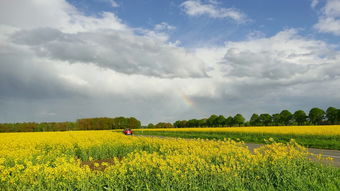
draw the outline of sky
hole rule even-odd
[[[313,106],[325,109],[330,106],[340,107],[340,0],[223,0],[171,0],[167,1],[151,0],[24,0],[0,0],[0,122],[57,121],[74,121],[79,118],[98,117],[135,116],[144,124],[207,117],[214,113],[228,116],[240,113],[248,118],[253,113],[277,113],[286,108],[292,112],[300,109],[308,112]]]

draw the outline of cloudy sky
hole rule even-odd
[[[231,115],[241,113],[248,117],[253,113],[275,113],[285,109],[293,111],[300,109],[307,111],[313,107],[319,107],[325,109],[329,106],[340,107],[340,0],[287,0],[283,1],[271,0],[171,0],[167,1],[147,0],[0,0],[0,122],[47,121],[73,121],[78,118],[93,117],[134,116],[146,123],[164,121],[172,122],[178,119],[200,118],[215,114]]]

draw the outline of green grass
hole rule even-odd
[[[274,134],[252,133],[226,132],[189,132],[163,131],[145,131],[143,132],[139,131],[135,131],[134,134],[139,135],[165,136],[170,137],[192,138],[211,139],[224,140],[222,139],[229,138],[235,140],[239,140],[243,141],[247,143],[265,143],[265,139],[273,138],[277,142],[281,142],[285,143],[290,141],[290,139],[294,139],[299,144],[306,147],[312,148],[333,149],[340,150],[340,136],[330,136],[314,135],[280,134]]]

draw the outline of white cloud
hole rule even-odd
[[[223,102],[226,110],[233,111],[230,107],[235,109],[246,108],[246,105],[250,105],[254,112],[277,112],[283,108],[300,109],[304,109],[316,106],[326,107],[329,104],[337,105],[335,100],[340,96],[340,91],[332,89],[340,84],[340,52],[333,49],[333,46],[321,41],[307,38],[300,36],[296,30],[291,29],[282,31],[271,37],[256,38],[238,42],[227,42],[224,47],[200,49],[197,54],[207,59],[207,63],[211,63],[210,67],[215,69],[208,74],[213,77],[215,89],[215,98],[212,100],[220,100],[216,103]],[[318,92],[332,92],[332,94],[322,95]],[[204,100],[208,103],[215,103],[214,101],[208,101]]]
[[[331,46],[322,41],[307,39],[298,35],[296,30],[291,29],[279,33],[272,37],[255,39],[243,42],[229,42],[226,46],[228,47],[224,62],[226,74],[239,77],[247,78],[253,81],[267,81],[285,84],[288,83],[303,83],[307,81],[322,80],[327,76],[325,72],[331,72],[326,69],[328,68],[337,65],[338,58],[333,57],[339,55],[339,52],[334,51]]]
[[[311,0],[311,7],[314,8],[319,4],[319,0]]]
[[[110,3],[113,8],[119,7],[119,5],[116,1],[112,0],[110,0]]]
[[[12,42],[21,45],[29,46],[30,50],[41,57],[62,61],[67,61],[71,63],[80,62],[87,64],[93,64],[120,72],[130,74],[135,73],[165,77],[201,77],[205,76],[205,69],[202,61],[186,50],[175,46],[168,42],[168,37],[166,33],[158,30],[137,29],[131,28],[122,23],[113,13],[105,12],[99,17],[86,16],[65,1],[61,0],[52,0],[48,3],[44,1],[25,1],[23,7],[19,6],[17,11],[26,10],[22,13],[14,11],[16,0],[11,1],[11,2],[0,7],[0,12],[4,17],[0,17],[0,25],[6,28],[15,27],[10,37]],[[171,30],[175,28],[166,23],[161,23],[154,29]],[[43,18],[41,22],[33,21],[39,17]],[[30,14],[25,14],[29,12],[26,9],[31,10]]]
[[[169,25],[169,24],[165,22],[160,22],[162,23],[157,24],[154,26],[154,30],[158,31],[162,31],[175,30],[176,28],[175,26]]]
[[[239,23],[243,23],[247,20],[247,16],[245,14],[238,10],[233,8],[221,8],[217,6],[217,2],[215,1],[207,3],[203,3],[199,0],[189,0],[182,3],[181,6],[184,10],[187,15],[191,16],[195,16],[208,15],[209,17],[216,18],[226,18],[231,19]]]
[[[127,26],[122,23],[120,19],[116,17],[113,13],[103,12],[100,17],[92,17],[86,16],[64,0],[51,0],[47,1],[41,0],[28,1],[12,0],[10,1],[0,2],[0,24],[15,27],[22,29],[32,29],[40,27],[46,27],[57,28],[64,32],[73,33],[91,30],[106,29],[125,31],[129,30]]]
[[[320,16],[317,24],[313,26],[320,32],[323,33],[330,33],[335,35],[340,36],[340,1],[338,0],[327,0],[326,4],[325,5],[321,10],[322,12]]]

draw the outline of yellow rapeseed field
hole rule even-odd
[[[186,132],[190,131],[191,132],[228,132],[251,133],[257,133],[280,134],[287,134],[310,135],[340,135],[340,125],[324,125],[320,126],[272,126],[250,127],[234,127],[204,128],[179,128],[157,129],[140,129],[136,131],[175,131],[182,132],[180,131]]]
[[[287,187],[292,190],[303,190],[309,188],[317,189],[334,188],[340,185],[338,179],[339,171],[329,166],[323,166],[308,159],[309,155],[304,148],[291,141],[289,144],[275,143],[261,147],[252,154],[243,143],[236,142],[229,140],[218,141],[204,140],[192,140],[168,138],[167,139],[135,136],[126,136],[116,132],[108,131],[74,131],[70,132],[9,133],[0,133],[0,190],[230,190],[282,190]]]

